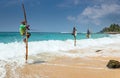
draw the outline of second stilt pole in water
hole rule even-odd
[[[73,27],[73,31],[72,34],[74,37],[74,46],[76,46],[76,41],[77,31],[76,27]]]

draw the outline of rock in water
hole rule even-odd
[[[107,65],[108,68],[120,68],[120,62],[115,60],[110,60]]]

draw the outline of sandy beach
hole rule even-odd
[[[90,52],[94,52],[98,54],[98,56],[88,57],[90,56],[84,57],[76,57],[60,56],[61,57],[57,56],[48,55],[44,54],[40,56],[41,55],[34,56],[30,56],[29,59],[34,59],[33,63],[29,63],[24,65],[24,66],[17,68],[16,71],[18,74],[17,78],[119,78],[120,76],[119,71],[120,73],[120,69],[110,69],[106,67],[108,61],[112,59],[120,61],[120,58],[118,57],[112,56],[102,56],[101,54],[105,52],[118,53],[120,50],[120,49],[112,49],[111,46],[118,47],[119,47],[119,44],[116,43],[116,44],[105,45],[108,47],[101,46],[97,47],[92,47],[76,50],[70,50],[69,52],[73,53],[74,54],[80,52],[84,52],[88,51]],[[8,70],[7,77],[5,78],[11,78],[10,72]],[[46,57],[46,59],[42,58],[42,56]]]
[[[109,69],[106,67],[107,61],[108,63],[109,58],[100,58],[102,57],[94,58],[90,58],[82,59],[84,58],[78,59],[79,58],[74,59],[65,57],[63,58],[59,58],[55,60],[54,60],[51,62],[35,64],[26,65],[22,68],[18,69],[20,77],[21,78],[116,78],[120,77],[120,73],[119,75],[120,69]]]

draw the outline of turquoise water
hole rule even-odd
[[[49,40],[64,40],[62,41],[67,40],[73,40],[74,39],[72,35],[70,34],[72,33],[59,33],[53,32],[55,33],[51,32],[31,32],[31,37],[29,39],[30,43],[32,41],[42,41],[46,40],[44,41]],[[21,33],[17,32],[0,32],[0,43],[7,43],[14,42],[18,42],[22,41],[24,37],[19,34]],[[95,33],[91,35],[92,40],[93,39],[106,37],[110,36],[107,34]],[[86,34],[84,33],[78,33],[77,36],[78,41],[79,40],[84,39],[86,39]]]

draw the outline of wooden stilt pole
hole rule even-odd
[[[76,46],[76,36],[74,36],[74,46]]]
[[[28,36],[27,38],[28,33],[28,29],[26,27],[26,34],[25,32],[26,36],[26,43],[25,41],[26,47],[26,57],[25,58],[27,64],[28,56]],[[24,15],[25,24],[27,27],[27,21],[25,8],[23,2],[22,3],[22,7]]]
[[[72,35],[74,36],[74,46],[76,46],[76,42],[77,30],[74,26],[73,29]]]

